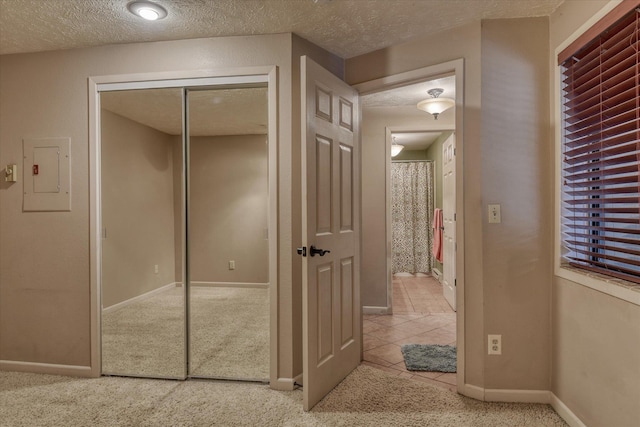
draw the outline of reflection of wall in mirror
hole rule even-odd
[[[190,273],[192,282],[216,282],[268,283],[268,241],[266,237],[268,197],[267,147],[264,135],[237,135],[239,136],[191,137],[190,184]],[[230,260],[235,261],[235,270],[228,269]]]
[[[181,155],[181,137],[168,135],[102,109],[102,184],[103,222],[108,238],[103,239],[102,292],[103,308],[110,306],[182,280]],[[191,137],[191,162],[190,248],[192,281],[219,282],[268,283],[268,242],[264,236],[267,225],[267,148],[264,135]],[[228,270],[228,260],[235,260],[236,270]]]
[[[172,137],[168,135],[103,109],[101,113],[101,177],[103,237],[102,242],[102,301],[105,308],[148,292],[173,282],[175,274],[174,248],[173,173]],[[158,273],[154,272],[158,264]]]

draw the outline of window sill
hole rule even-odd
[[[556,267],[556,276],[565,279],[625,301],[640,306],[640,285],[623,280],[614,278],[568,266]]]

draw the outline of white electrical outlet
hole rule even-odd
[[[488,354],[491,355],[502,355],[501,335],[488,335]]]
[[[229,263],[229,270],[235,270],[235,262],[234,260],[230,260]]]
[[[491,223],[501,223],[501,208],[500,204],[489,204],[488,207],[488,222]]]
[[[154,267],[154,273],[157,273],[155,274],[159,273],[159,266],[156,264]]]

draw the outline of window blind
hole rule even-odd
[[[614,23],[561,62],[563,131],[562,193],[562,233],[564,262],[576,267],[597,272],[640,284],[640,8],[634,8]]]

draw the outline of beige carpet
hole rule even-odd
[[[344,381],[309,413],[302,411],[302,391],[280,392],[259,384],[193,380],[181,382],[177,381],[104,377],[96,379],[87,379],[20,373],[0,372],[0,419],[3,427],[34,426],[320,426],[408,426],[412,425],[445,427],[482,426],[562,426],[566,425],[548,405],[484,403],[465,398],[444,389],[390,375],[374,368],[361,366]]]
[[[269,304],[268,289],[204,287],[191,287],[191,375],[248,379],[269,379]],[[111,374],[170,377],[182,377],[184,373],[184,301],[182,288],[173,288],[152,297],[104,314],[102,321],[102,346],[103,372]]]

